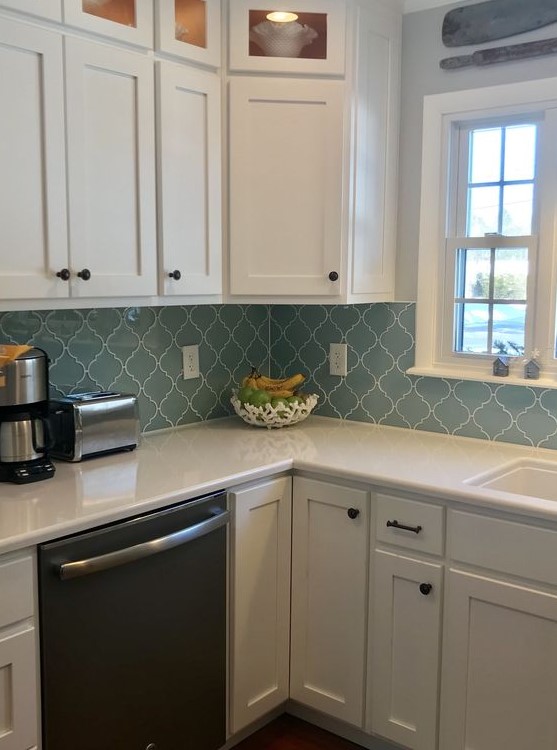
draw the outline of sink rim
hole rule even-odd
[[[523,469],[528,469],[550,474],[557,475],[557,461],[528,457],[522,457],[505,463],[488,470],[462,480],[464,484],[486,489],[495,492],[501,492],[507,494],[511,494],[540,499],[539,495],[488,486],[493,482],[503,479],[512,474]]]

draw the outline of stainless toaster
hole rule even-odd
[[[89,457],[124,450],[132,450],[137,446],[139,439],[139,422],[137,396],[113,392],[94,392],[71,395],[50,401],[50,414],[49,421],[52,434],[52,447],[48,452],[52,457],[73,462],[77,462]]]

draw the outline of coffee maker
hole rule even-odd
[[[53,477],[55,469],[48,457],[48,449],[50,441],[50,433],[48,425],[48,357],[42,349],[32,348],[5,364],[0,371],[0,480],[23,484]]]

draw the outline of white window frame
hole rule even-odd
[[[416,337],[415,367],[409,369],[410,374],[496,382],[510,382],[557,388],[557,360],[555,356],[555,332],[557,285],[557,139],[552,142],[547,136],[548,130],[557,134],[557,78],[538,80],[424,97],[424,116]],[[530,355],[530,349],[539,349],[543,375],[538,381],[523,379],[523,357],[511,358],[511,375],[507,378],[492,376],[492,364],[496,355],[468,355],[448,350],[447,343],[453,335],[452,324],[454,309],[447,310],[448,300],[454,293],[454,254],[447,253],[447,248],[464,239],[447,236],[455,232],[456,220],[449,212],[455,210],[455,196],[448,192],[456,190],[458,178],[450,179],[455,160],[451,150],[460,147],[453,136],[456,123],[508,118],[528,114],[543,118],[538,157],[540,167],[536,182],[540,188],[539,205],[538,237],[518,238],[497,238],[496,246],[527,246],[535,273],[529,273],[528,293],[527,334],[531,339],[526,345],[525,356]],[[467,238],[462,244],[473,248],[472,242]]]

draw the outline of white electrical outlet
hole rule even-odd
[[[182,347],[183,367],[183,376],[184,380],[197,378],[200,376],[199,363],[199,349],[197,345],[191,345]]]
[[[347,344],[341,343],[336,344],[330,344],[330,351],[329,355],[330,365],[330,375],[339,376],[343,377],[347,375]]]

